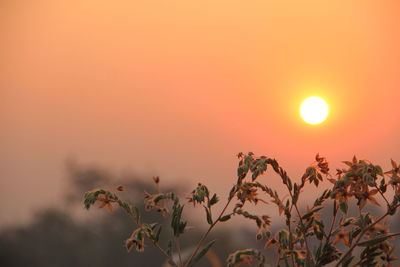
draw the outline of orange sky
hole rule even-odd
[[[160,174],[166,181],[184,177],[192,187],[199,180],[208,183],[222,193],[224,184],[235,182],[236,152],[251,151],[276,157],[295,178],[310,163],[317,152],[328,157],[334,167],[340,167],[339,162],[356,154],[387,166],[389,158],[400,159],[400,108],[400,3],[396,1],[162,1],[49,0],[31,1],[2,0],[0,6],[0,119],[2,127],[0,134],[0,214],[8,214],[2,224],[26,218],[28,213],[50,200],[54,201],[64,186],[64,165],[66,157],[75,156],[79,162],[101,164],[118,172],[128,168],[144,174]],[[326,123],[313,127],[300,120],[298,111],[301,100],[310,95],[320,95],[330,103],[331,113]]]

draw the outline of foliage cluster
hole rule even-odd
[[[220,201],[220,197],[210,192],[206,185],[200,184],[193,190],[187,200],[183,202],[174,192],[143,193],[146,211],[155,211],[170,219],[171,234],[167,247],[161,247],[159,242],[160,234],[163,230],[159,223],[144,223],[137,207],[119,198],[117,193],[102,189],[95,189],[86,193],[83,198],[87,210],[97,202],[101,202],[101,207],[108,207],[111,211],[114,205],[119,205],[132,219],[138,226],[124,243],[129,251],[134,249],[140,252],[144,251],[144,242],[146,238],[164,254],[171,266],[184,267],[195,266],[214,244],[215,240],[206,243],[208,236],[217,224],[225,223],[235,216],[254,221],[257,227],[256,240],[263,241],[265,248],[275,248],[278,256],[275,266],[324,266],[328,264],[334,266],[391,266],[396,259],[393,254],[395,246],[389,242],[400,234],[390,232],[386,220],[395,214],[400,204],[400,169],[398,164],[392,160],[392,169],[384,173],[381,167],[366,160],[359,160],[355,157],[350,161],[344,161],[345,167],[337,170],[335,175],[331,175],[328,163],[325,158],[317,154],[314,163],[306,169],[299,182],[294,182],[274,158],[263,156],[257,157],[251,152],[247,154],[238,153],[237,180],[230,190],[226,201],[221,211],[215,212],[215,205]],[[188,230],[188,225],[183,216],[185,202],[203,207],[208,228],[197,243],[189,256],[184,257],[181,252],[180,239]],[[270,217],[264,214],[260,215],[250,213],[245,206],[271,201],[278,208],[278,212],[285,217],[286,227],[272,233],[270,229],[271,223]],[[231,267],[246,264],[265,265],[266,259],[261,250],[248,248],[231,253],[227,258],[227,266]],[[317,187],[325,180],[329,180],[331,187],[323,191],[306,211],[302,211],[299,206],[300,197],[307,184]],[[288,192],[289,198],[281,197],[276,190],[261,182],[260,177],[270,168],[278,176]],[[366,207],[370,204],[380,206],[380,203],[385,203],[384,213],[375,217]],[[357,208],[357,215],[350,217],[349,204],[353,199]],[[332,219],[328,220],[321,218],[321,212],[328,209],[332,214]],[[154,176],[154,181],[159,189],[160,178]],[[117,191],[124,190],[120,186]],[[380,202],[375,197],[381,197]]]

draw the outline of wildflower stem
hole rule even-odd
[[[160,250],[167,258],[171,258],[168,254],[158,243],[153,241],[154,240],[150,240],[152,244]],[[142,228],[143,227],[140,221],[138,221],[132,216],[131,216],[137,225],[137,226]]]
[[[386,197],[385,197],[383,193],[376,184],[375,187],[378,191],[382,197],[385,201],[388,207],[390,207],[390,204]]]
[[[367,231],[385,218],[389,215],[390,215],[389,211],[388,211],[374,222],[365,228],[359,235],[357,239],[354,243],[349,249],[339,260],[335,266],[335,267],[339,267],[339,266],[347,256],[351,255],[351,253],[358,244],[359,246],[360,241],[363,236]],[[393,236],[400,235],[400,233],[395,233],[397,234],[390,235]],[[400,206],[400,204],[398,204],[393,208],[396,208]]]
[[[387,238],[395,237],[396,236],[400,236],[400,232],[396,233],[394,233],[387,235]]]
[[[300,212],[296,203],[293,203],[293,201],[294,197],[291,189],[287,181],[289,180],[290,182],[290,178],[286,176],[286,173],[283,168],[278,165],[279,167],[276,169],[274,169],[277,174],[281,177],[283,182],[287,188],[288,191],[290,195],[292,202],[292,204],[295,208],[296,212],[299,217],[299,219],[301,226],[303,229],[302,235],[303,235],[307,252],[307,259],[311,259],[312,262],[314,262],[313,257],[309,248],[309,247],[305,231],[306,231],[304,223]],[[304,181],[302,181],[302,183],[300,187],[300,189],[305,185]],[[300,195],[300,191],[299,189],[299,193]]]
[[[154,240],[150,240],[152,244],[160,250],[166,257],[170,259],[171,258],[168,254],[158,243],[153,241]],[[135,218],[134,216],[130,215],[130,216],[138,227],[142,228],[143,227],[140,221]]]
[[[152,242],[155,246],[156,247],[169,259],[171,258],[167,253],[158,243]]]
[[[196,248],[191,255],[184,266],[185,267],[187,267],[199,250],[208,235],[214,227],[219,221],[220,219],[224,214],[226,210],[233,198],[234,197],[229,198],[229,199],[224,207],[218,217],[210,226],[206,232],[202,237],[198,243]],[[232,195],[237,192],[238,188],[236,188]]]
[[[400,231],[399,233],[395,233],[387,235],[385,236],[388,238],[398,236],[400,235]],[[360,258],[360,260],[352,266],[358,266],[360,265],[361,267],[361,263],[363,259],[364,258]]]
[[[293,235],[291,229],[291,223],[290,218],[291,217],[287,216],[287,224],[289,233],[289,237],[290,243],[289,242],[290,248],[290,250],[294,251],[293,250]],[[293,266],[295,266],[295,262],[293,253],[291,253],[291,258]],[[292,209],[293,207],[293,203],[290,208],[289,213],[291,214]],[[280,257],[280,255],[277,256]],[[275,265],[278,266],[278,264]]]
[[[149,238],[152,244],[160,250],[167,258],[172,260],[170,256],[168,254],[158,243],[153,240],[152,240]],[[128,213],[129,217],[133,218],[132,219],[138,227],[143,228],[143,226],[139,219],[132,214],[130,213]],[[115,195],[116,200],[114,201],[116,202],[121,206],[122,201],[116,196]]]
[[[297,214],[299,217],[300,223],[304,231],[303,234],[302,232],[304,238],[305,244],[307,251],[307,258],[311,259],[313,262],[313,257],[310,251],[306,235],[305,230],[305,226],[303,222],[301,214],[297,206],[297,204],[292,202],[292,206],[294,206]],[[293,200],[293,195],[290,189],[288,184],[286,182],[285,184],[288,190],[292,200]]]
[[[278,251],[277,255],[278,254],[277,260],[275,264],[275,266],[279,266],[279,262],[281,261],[280,253]],[[294,264],[293,266],[295,266]]]
[[[326,238],[328,243],[332,234],[335,223],[337,217],[337,213],[339,208],[336,204],[336,210],[334,214],[334,216],[332,220],[332,224],[331,224],[329,232],[327,237]],[[335,200],[334,200],[335,202],[337,201]]]
[[[180,267],[181,266],[183,266],[183,264],[181,256],[181,251],[179,238],[176,238],[176,246],[179,258]]]
[[[310,251],[306,235],[305,231],[305,229],[306,231],[305,226],[303,222],[302,217],[296,204],[294,204],[294,206],[299,217],[301,225],[304,231],[303,234],[302,232],[304,238],[305,244],[307,251],[307,258],[311,259],[313,262],[313,257]],[[293,195],[292,198],[293,200]]]

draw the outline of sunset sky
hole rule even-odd
[[[354,154],[389,167],[389,158],[400,159],[400,1],[394,1],[204,1],[161,1],[49,0],[31,1],[3,0],[0,4],[0,104],[0,203],[1,225],[26,220],[31,212],[50,201],[54,203],[65,186],[65,160],[71,157],[84,164],[97,164],[119,173],[129,170],[148,176],[158,173],[165,182],[178,181],[192,187],[200,180],[221,193],[236,180],[236,153],[251,151],[277,158],[296,181],[317,152],[327,157],[333,168],[341,166],[339,161],[350,159]],[[313,95],[321,96],[329,103],[330,115],[324,123],[313,127],[300,119],[299,108],[302,100]],[[274,182],[275,176],[267,175],[263,181]]]

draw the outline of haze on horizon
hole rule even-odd
[[[200,180],[208,184],[222,194],[226,193],[224,184],[235,182],[236,153],[251,151],[277,158],[293,177],[299,176],[318,152],[327,157],[333,168],[340,167],[340,161],[357,155],[388,167],[390,158],[400,160],[400,114],[399,110],[400,88],[400,3],[396,1],[333,1],[327,2],[305,1],[167,1],[50,1],[25,1],[5,0],[0,3],[0,119],[2,127],[0,134],[0,201],[1,225],[26,220],[31,211],[50,201],[54,203],[65,185],[65,160],[72,157],[82,163],[97,164],[120,173],[128,169],[144,175],[160,175],[165,182],[185,179],[191,188]],[[302,99],[317,93],[329,102],[330,114],[327,121],[317,126],[306,125],[301,119],[298,110]]]

